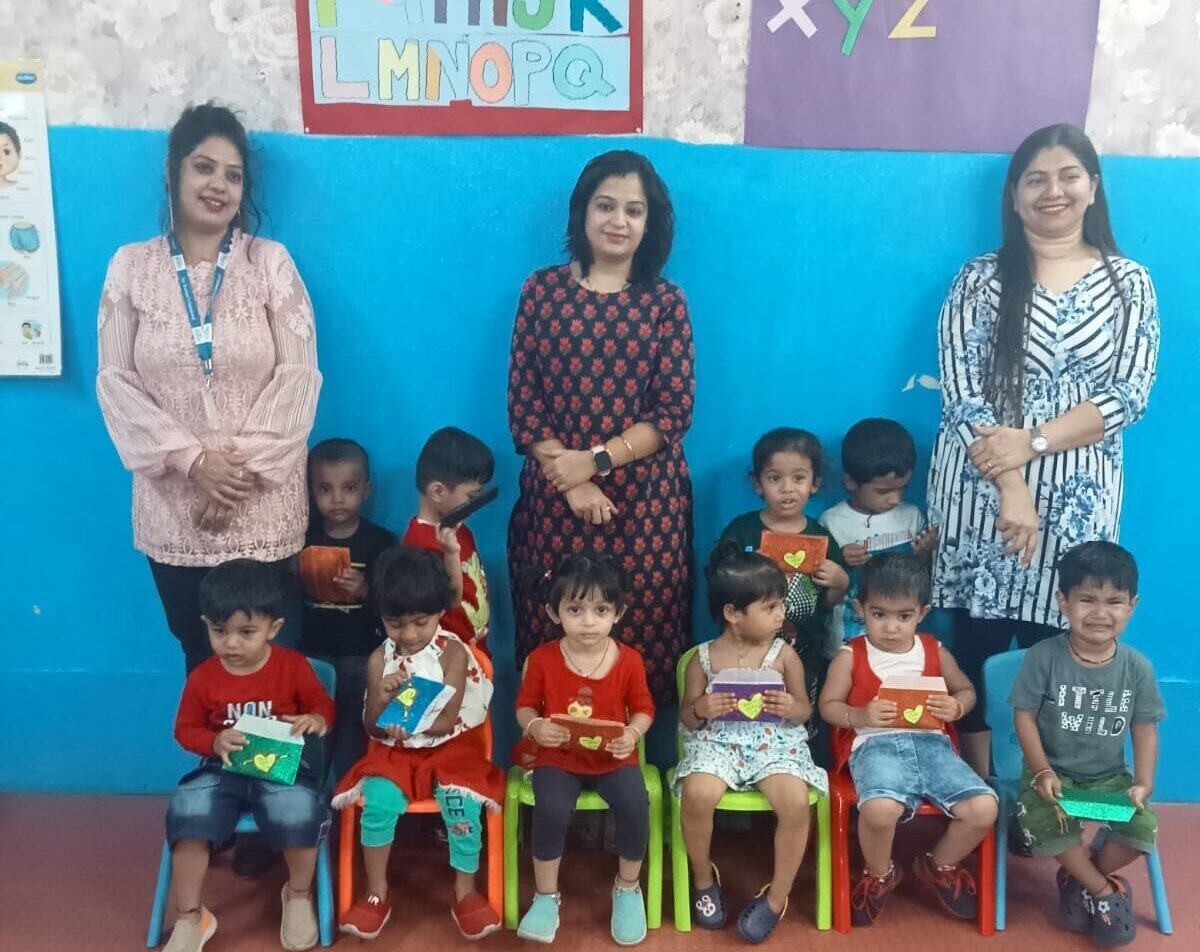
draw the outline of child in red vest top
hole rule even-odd
[[[963,919],[976,916],[976,887],[970,872],[958,865],[980,843],[997,818],[997,796],[958,755],[952,723],[962,718],[976,703],[974,689],[949,652],[933,637],[916,631],[929,609],[929,567],[913,554],[883,554],[862,566],[856,607],[866,624],[866,633],[842,647],[831,663],[819,707],[822,718],[834,728],[833,743],[836,772],[848,770],[856,788],[859,812],[858,837],[866,868],[852,891],[852,912],[855,925],[871,924],[903,876],[890,857],[897,823],[912,817],[923,800],[934,804],[952,819],[933,851],[917,856],[913,871],[946,911]],[[941,677],[948,693],[931,694],[911,710],[919,722],[921,707],[933,717],[936,728],[910,727],[909,709],[896,727],[898,704],[878,695],[883,679],[904,676]]]

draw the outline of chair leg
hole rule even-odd
[[[672,795],[670,804],[671,826],[671,849],[674,925],[677,932],[690,932],[692,928],[690,913],[690,879],[687,852],[683,841],[681,822],[681,798],[677,795]]]
[[[333,921],[334,917],[330,854],[328,838],[318,845],[316,868],[316,893],[320,940],[321,946],[330,947],[333,943]]]
[[[649,801],[649,829],[647,875],[647,928],[652,929],[661,928],[662,918],[663,865],[663,792],[660,784],[656,784],[648,791]]]
[[[343,918],[349,911],[354,901],[354,854],[356,815],[359,808],[356,804],[350,804],[343,809],[339,820],[340,824],[338,867],[338,893],[337,910],[339,919]]]
[[[1146,855],[1147,871],[1152,893],[1159,929],[1162,934],[1169,935],[1173,933],[1173,927],[1160,857],[1157,850]]]
[[[147,948],[155,948],[161,943],[164,914],[169,895],[169,890],[172,872],[172,856],[169,844],[165,840],[161,852],[160,863],[156,880],[155,890],[147,934],[146,944]]]
[[[489,903],[498,916],[504,916],[504,866],[503,821],[501,813],[488,810],[486,818],[487,856],[487,894]]]
[[[978,905],[978,928],[981,936],[993,936],[995,931],[996,879],[995,875],[996,861],[996,837],[994,828],[989,830],[978,847],[979,863],[979,875],[977,899]]]
[[[519,785],[510,781],[506,790],[503,814],[504,910],[504,927],[514,931],[518,926],[519,900],[518,825],[521,806],[518,795]]]
[[[817,821],[816,852],[816,922],[818,930],[829,931],[831,924],[831,858],[830,854],[831,840],[831,811],[830,796],[820,796],[816,802]]]
[[[1007,793],[1000,789],[996,828],[995,847],[995,931],[1006,931],[1007,882],[1007,842],[1009,833],[1008,822],[1011,806]]]
[[[845,934],[851,931],[849,851],[849,824],[850,804],[849,799],[831,792],[832,806],[831,855],[832,863],[833,926],[835,931]]]

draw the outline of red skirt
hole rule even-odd
[[[484,743],[483,730],[477,726],[437,746],[428,748],[408,748],[398,744],[391,746],[372,739],[365,754],[338,783],[332,805],[339,810],[360,798],[362,781],[369,777],[382,777],[392,781],[402,790],[409,802],[433,797],[435,786],[450,789],[482,802],[488,809],[499,810],[504,788],[504,773],[490,761]]]

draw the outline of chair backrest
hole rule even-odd
[[[330,663],[316,659],[308,658],[309,662],[315,673],[318,679],[331,698],[336,697],[336,670]]]
[[[684,652],[680,657],[677,663],[676,673],[677,689],[677,696],[681,705],[683,701],[687,667],[699,649],[700,645],[695,645]],[[681,732],[676,730],[676,748],[677,760],[683,758],[683,737]]]
[[[1007,780],[1019,780],[1022,768],[1022,753],[1015,732],[1013,712],[1008,702],[1008,698],[1026,654],[1025,649],[998,654],[986,660],[983,670],[986,702],[985,718],[992,732],[991,741],[992,759],[996,777]]]

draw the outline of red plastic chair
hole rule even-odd
[[[850,813],[857,799],[853,782],[847,774],[831,775],[830,793],[832,804],[833,927],[836,932],[848,934],[851,930]],[[978,929],[981,936],[993,936],[995,931],[995,834],[993,826],[977,848],[978,868],[977,879]],[[923,803],[918,809],[918,815],[946,816],[941,810],[929,803]]]
[[[339,923],[353,905],[355,892],[355,853],[358,842],[357,825],[362,804],[362,799],[344,808],[340,820],[337,908]],[[487,890],[489,904],[499,917],[503,915],[503,836],[502,813],[485,809]],[[405,814],[437,814],[441,811],[435,799],[427,798],[409,803]],[[468,645],[487,678],[493,679],[493,668],[490,659],[478,649]],[[485,747],[490,760],[493,750],[492,726],[489,713],[482,726]]]

